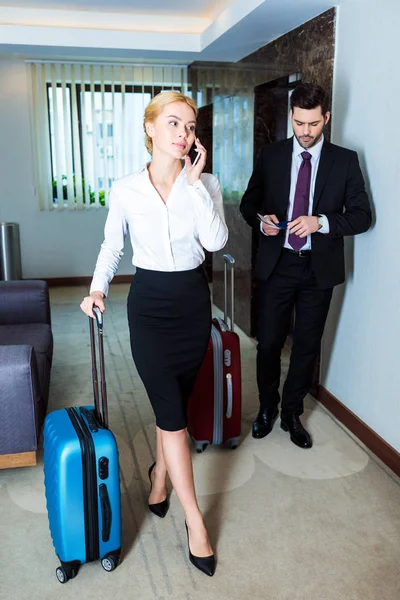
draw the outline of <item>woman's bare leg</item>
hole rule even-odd
[[[158,430],[160,434],[164,459],[170,479],[183,509],[188,527],[190,540],[190,549],[193,555],[200,557],[211,556],[213,552],[196,498],[193,475],[192,462],[188,441],[187,429],[176,431],[172,431]]]
[[[157,437],[156,446],[156,465],[151,474],[152,484],[152,489],[148,499],[149,504],[156,504],[162,502],[167,497],[166,483],[167,469],[164,457],[161,436],[161,430],[156,426],[156,433]]]

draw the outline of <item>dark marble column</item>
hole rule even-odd
[[[203,172],[208,173],[212,173],[213,155],[213,108],[212,104],[208,104],[199,108],[199,110],[196,125],[196,134],[207,151],[207,162]]]
[[[251,54],[242,60],[242,63],[274,65],[274,70],[277,74],[275,78],[288,76],[287,65],[292,65],[296,67],[296,71],[300,73],[303,82],[317,83],[323,87],[331,97],[332,93],[334,48],[335,44],[335,9],[332,8]],[[328,127],[326,136],[330,137],[330,128]],[[271,81],[270,77],[264,81]]]

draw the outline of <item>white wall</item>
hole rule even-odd
[[[391,445],[400,452],[400,235],[399,220],[400,198],[400,71],[398,66],[399,42],[400,0],[347,0],[339,9],[337,21],[337,38],[333,103],[333,119],[332,142],[357,150],[372,198],[376,222],[368,233],[347,241],[348,282],[336,290],[323,344],[322,367],[322,382],[328,390]]]
[[[95,262],[103,236],[103,229],[107,213],[104,208],[85,211],[41,212],[38,207],[38,200],[35,194],[29,106],[29,80],[24,60],[0,60],[0,221],[14,221],[19,223],[20,227],[23,278],[90,276],[93,272]],[[128,274],[134,272],[131,264],[132,252],[128,239],[119,269],[118,274]]]

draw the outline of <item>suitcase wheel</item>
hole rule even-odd
[[[78,574],[79,568],[81,563],[78,561],[72,561],[68,562],[62,562],[61,566],[56,569],[56,576],[59,582],[63,584],[72,579]]]
[[[234,450],[235,449],[238,447],[239,442],[239,438],[231,438],[228,442],[230,449]]]
[[[110,572],[112,571],[116,568],[117,564],[113,556],[111,555],[106,555],[101,561],[102,566],[105,571]]]
[[[207,447],[208,444],[203,442],[195,442],[195,445],[197,453],[201,453],[204,452]]]
[[[66,571],[63,567],[62,568],[61,566],[56,569],[56,576],[58,580],[61,584],[63,584],[67,582],[69,578]]]

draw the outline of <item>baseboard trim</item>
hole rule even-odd
[[[92,280],[92,276],[84,276],[80,277],[75,277],[53,278],[44,278],[40,280],[46,281],[49,287],[87,286],[90,286]],[[133,275],[117,275],[113,278],[112,283],[131,283]]]
[[[0,469],[5,469],[31,466],[35,466],[37,461],[36,458],[36,451],[21,453],[14,454],[0,455]]]
[[[359,418],[324,387],[320,385],[318,387],[318,401],[324,406],[363,443],[387,466],[397,475],[400,476],[400,454],[382,438]]]

